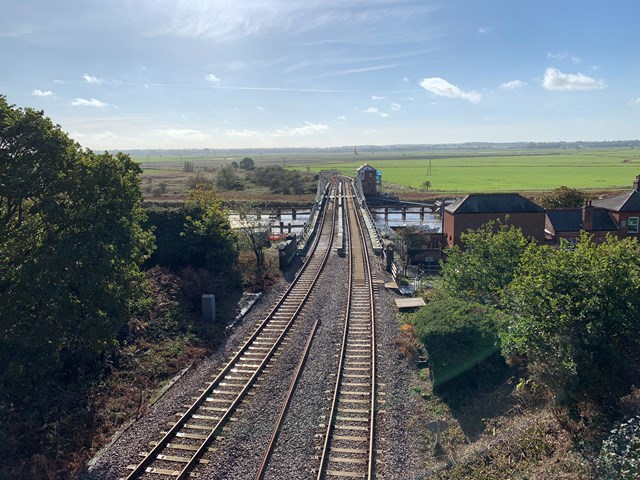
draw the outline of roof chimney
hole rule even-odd
[[[637,175],[634,181],[633,182],[633,190],[636,191],[640,191],[639,180],[640,182],[640,175]]]
[[[585,204],[582,208],[582,228],[588,231],[593,229],[593,216],[594,208],[591,200],[586,200]]]

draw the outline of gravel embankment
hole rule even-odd
[[[302,480],[315,478],[324,427],[319,426],[326,421],[337,368],[337,356],[345,307],[348,269],[347,260],[332,253],[326,270],[323,274],[310,303],[304,310],[297,327],[281,350],[281,356],[272,363],[273,367],[254,390],[255,394],[245,400],[236,419],[228,424],[221,438],[212,445],[217,451],[205,456],[211,462],[196,469],[202,478],[231,480],[252,479],[259,465],[314,320],[321,320],[313,342],[307,363],[295,393],[267,471],[266,479]],[[399,359],[397,346],[398,324],[392,295],[381,284],[377,298],[378,376],[381,412],[377,418],[377,476],[386,480],[419,478],[426,452],[425,414],[419,395],[411,389],[414,371]],[[175,413],[184,411],[198,392],[217,372],[263,319],[287,286],[284,281],[260,300],[243,321],[238,324],[219,352],[186,374],[138,421],[109,448],[83,478],[87,480],[121,478],[127,475],[126,465],[140,462],[139,452],[148,450],[148,442],[159,439],[168,422],[175,420]],[[378,260],[374,258],[374,270],[380,272]]]
[[[186,406],[193,404],[193,397],[199,395],[199,389],[209,383],[265,317],[287,288],[293,276],[290,272],[284,279],[261,298],[243,320],[235,325],[226,341],[216,353],[189,371],[181,378],[139,419],[128,429],[108,448],[102,453],[93,466],[88,469],[80,478],[87,480],[115,479],[124,477],[128,474],[127,465],[140,463],[141,458],[138,453],[149,450],[149,442],[161,439],[161,431],[166,431],[168,422],[176,420],[176,413],[186,411]]]

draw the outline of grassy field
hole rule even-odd
[[[367,163],[382,171],[382,182],[418,188],[427,180],[431,183],[430,191],[454,193],[488,191],[528,191],[549,190],[564,185],[575,188],[602,190],[606,189],[629,188],[636,175],[640,174],[640,149],[616,149],[606,150],[586,150],[547,152],[513,152],[498,155],[470,153],[428,154],[395,154],[395,158],[388,154],[365,155],[351,156],[350,161],[318,162],[306,161],[288,165],[292,168],[315,171],[334,169],[352,177],[360,164]],[[427,175],[430,162],[431,174]]]

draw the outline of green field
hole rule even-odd
[[[430,191],[449,192],[469,192],[528,191],[549,190],[563,185],[583,189],[629,189],[636,175],[640,174],[640,149],[592,149],[586,150],[547,152],[513,152],[498,155],[467,153],[448,153],[452,156],[408,154],[394,154],[396,158],[384,154],[352,156],[349,161],[333,162],[317,162],[304,161],[289,167],[304,170],[316,171],[334,169],[352,177],[357,167],[363,163],[368,163],[382,172],[383,189],[385,182],[418,188],[427,180],[431,183]],[[427,175],[430,162],[431,174]]]

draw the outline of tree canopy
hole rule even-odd
[[[255,164],[254,160],[248,157],[244,157],[238,164],[239,168],[246,170],[252,170],[255,168]]]
[[[588,198],[588,195],[583,191],[565,186],[562,186],[549,192],[543,193],[536,198],[536,202],[545,209],[562,208],[573,208],[582,206]]]
[[[505,300],[510,313],[500,332],[506,354],[515,353],[525,358],[535,379],[548,387],[560,404],[573,405],[585,397],[603,405],[611,405],[626,392],[631,384],[639,380],[637,369],[640,359],[640,257],[637,242],[633,239],[618,239],[610,236],[602,245],[594,244],[587,233],[583,233],[575,247],[570,249],[566,243],[559,248],[544,246],[529,247],[523,257],[520,270],[509,287]]]
[[[4,399],[24,395],[37,379],[56,372],[80,368],[108,348],[127,319],[134,303],[141,295],[141,277],[139,266],[152,250],[153,236],[139,225],[144,217],[139,175],[141,168],[126,155],[97,154],[83,149],[39,111],[15,108],[0,95],[0,390]]]
[[[442,267],[443,289],[453,296],[464,295],[481,302],[497,303],[501,292],[512,280],[517,270],[521,257],[525,251],[529,242],[523,235],[520,229],[511,225],[507,225],[490,221],[475,231],[470,231],[462,234],[461,239],[464,245],[464,249],[457,246],[447,249],[447,260]]]

